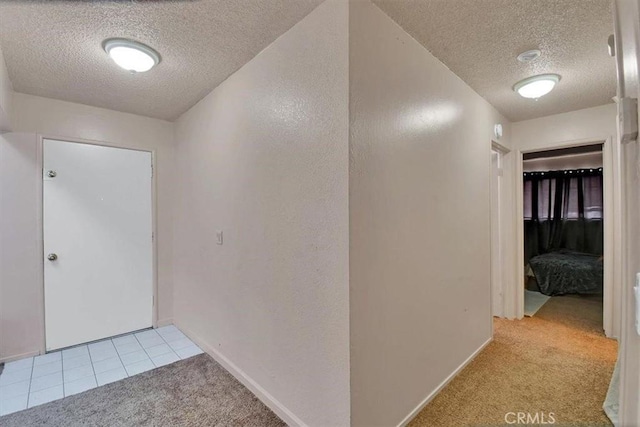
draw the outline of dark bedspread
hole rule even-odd
[[[560,295],[572,293],[585,294],[601,293],[603,288],[603,264],[597,255],[562,250],[533,257],[530,261],[530,266],[534,273],[541,292],[546,295]]]

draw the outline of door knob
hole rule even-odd
[[[57,176],[57,175],[56,171],[52,170],[48,170],[50,171],[47,171],[47,175],[49,178],[53,178]]]
[[[50,261],[54,261],[57,260],[58,257],[57,254],[53,253],[51,253],[47,255],[47,259]]]

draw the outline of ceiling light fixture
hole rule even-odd
[[[124,69],[134,73],[144,72],[148,71],[160,62],[160,56],[155,50],[141,43],[125,39],[116,38],[114,39],[109,39],[104,42],[104,49],[111,58],[116,64]]]
[[[560,76],[556,74],[544,74],[527,78],[520,81],[514,85],[513,90],[517,92],[521,96],[525,98],[537,99],[547,94],[553,90],[555,86],[560,80]]]
[[[527,63],[535,60],[541,56],[541,51],[537,49],[534,49],[523,52],[517,56],[517,60],[523,63]]]

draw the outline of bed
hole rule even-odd
[[[527,276],[534,278],[541,293],[551,296],[569,294],[595,294],[602,293],[603,285],[603,262],[600,256],[566,250],[557,251],[537,256],[530,259],[527,269]]]

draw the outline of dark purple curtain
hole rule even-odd
[[[563,249],[568,249],[586,253],[601,255],[603,251],[603,187],[602,168],[539,172],[528,172],[524,174],[524,210],[525,232],[525,265],[532,256]]]

